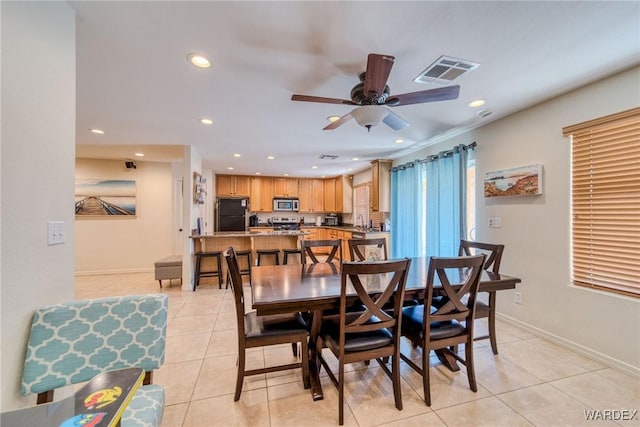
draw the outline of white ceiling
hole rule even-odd
[[[640,63],[640,1],[567,2],[490,2],[486,1],[370,2],[352,1],[320,2],[116,2],[70,1],[77,14],[77,157],[132,158],[135,151],[144,151],[146,160],[168,160],[175,154],[175,146],[155,155],[154,146],[193,145],[203,158],[203,167],[221,173],[305,176],[328,176],[359,171],[375,158],[397,158],[459,132],[473,128]],[[392,110],[411,125],[397,132],[382,124],[368,132],[352,120],[335,130],[323,131],[328,115],[346,115],[353,106],[290,101],[292,93],[346,99],[366,65],[368,53],[388,54],[396,57],[388,82],[392,95],[435,88],[442,85],[414,83],[413,79],[439,56],[446,55],[480,63],[480,67],[454,82],[462,87],[458,100],[396,107]],[[199,52],[210,58],[213,67],[199,70],[185,60],[190,52]],[[481,119],[466,103],[477,98],[486,99],[491,115]],[[202,126],[198,120],[203,117],[214,119],[214,126]],[[338,155],[337,160],[319,160],[321,154]],[[89,128],[103,128],[105,135],[90,134]],[[396,137],[406,140],[404,144],[394,144]]]

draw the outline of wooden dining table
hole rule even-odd
[[[341,276],[339,263],[302,264],[256,266],[252,267],[252,307],[260,315],[300,312],[309,312],[313,313],[309,339],[309,356],[311,389],[313,400],[323,400],[323,393],[319,378],[319,362],[316,356],[316,342],[322,320],[322,314],[324,310],[339,308],[340,300]],[[409,300],[423,298],[426,290],[428,266],[428,257],[416,257],[411,259],[411,263],[406,284],[405,298]],[[480,292],[497,291],[515,288],[516,284],[522,282],[519,278],[487,271],[483,271],[480,281]],[[380,283],[386,283],[383,279],[373,277],[362,282],[368,292],[373,295],[380,292]],[[445,351],[437,354],[439,359],[451,370],[459,370],[456,360]],[[354,303],[356,302],[355,289],[347,289],[347,297],[351,295]],[[455,277],[451,277],[451,282],[456,283]]]

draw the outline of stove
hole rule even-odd
[[[299,221],[299,217],[271,217],[271,223],[275,230],[299,230],[300,228]]]

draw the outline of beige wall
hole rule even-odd
[[[92,274],[153,271],[153,264],[155,260],[174,254],[173,243],[175,224],[172,194],[175,186],[173,182],[172,167],[170,163],[136,161],[137,169],[126,169],[122,160],[76,159],[76,179],[115,179],[136,181],[136,218],[123,217],[96,219],[79,219],[75,221],[76,237],[76,248],[75,257],[77,274]]]
[[[523,305],[513,303],[513,291],[500,292],[498,296],[498,310],[503,316],[528,327],[534,332],[597,358],[606,363],[640,375],[640,300],[570,286],[570,144],[562,136],[561,127],[639,106],[640,96],[640,68],[636,68],[564,95],[464,134],[394,162],[400,164],[460,144],[479,143],[475,153],[477,161],[477,240],[504,243],[506,247],[500,271],[523,278],[517,290],[522,292]],[[483,199],[482,182],[485,172],[530,164],[543,164],[544,195]],[[502,217],[502,228],[487,228],[488,217]]]
[[[27,336],[34,308],[74,298],[74,234],[73,181],[75,137],[75,18],[73,11],[65,2],[1,2],[2,58],[1,205],[1,287],[0,411],[35,405],[35,397],[19,398],[19,388]],[[48,221],[64,221],[66,243],[52,246],[47,245],[47,225]]]

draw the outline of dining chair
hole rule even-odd
[[[486,255],[486,259],[483,268],[494,273],[499,273],[499,269],[504,247],[502,244],[494,244],[470,241],[466,240],[460,240],[459,256],[468,256],[482,253]],[[490,339],[491,347],[494,354],[498,354],[495,326],[496,320],[496,291],[487,291],[488,297],[486,302],[477,300],[475,319],[488,318],[488,334],[475,337],[476,342],[478,340]]]
[[[349,239],[348,244],[350,255],[352,261],[364,261],[368,259],[373,260],[387,260],[388,258],[386,239],[384,238],[372,238],[368,239]]]
[[[231,285],[235,299],[238,339],[238,367],[234,401],[238,401],[241,394],[244,377],[266,373],[301,368],[304,388],[309,389],[308,334],[304,323],[299,317],[299,313],[258,316],[255,311],[245,312],[245,301],[242,280],[235,251],[231,246],[225,251],[225,257],[231,278]],[[246,356],[246,349],[288,343],[295,345],[301,343],[301,362],[292,363],[249,370],[245,368]]]
[[[340,314],[323,318],[316,344],[316,348],[319,360],[339,392],[339,426],[344,424],[344,402],[345,364],[376,359],[385,373],[392,379],[396,409],[402,410],[402,404],[400,380],[400,334],[402,307],[410,259],[406,258],[401,260],[384,261],[346,262],[342,264],[341,275]],[[339,361],[337,378],[322,355],[323,346],[327,347]],[[358,312],[349,311],[350,300],[358,297],[364,310]],[[394,310],[390,313],[382,309],[390,301],[394,301]],[[391,357],[391,371],[382,358]]]
[[[431,406],[429,366],[429,355],[431,350],[446,350],[448,355],[465,365],[471,391],[477,392],[473,358],[473,332],[475,304],[479,285],[479,280],[485,257],[482,253],[476,256],[447,258],[431,257],[429,263],[426,287],[426,295],[423,304],[403,308],[401,333],[415,345],[422,348],[422,362],[420,367],[412,359],[401,353],[399,357],[423,377],[424,400],[427,406]],[[432,307],[432,301],[436,293],[445,297],[446,302],[438,307]],[[465,344],[465,358],[462,357],[450,348],[459,344]]]
[[[303,264],[307,264],[307,257],[311,259],[311,262],[315,264],[323,262],[329,263],[333,262],[337,259],[341,261],[343,259],[342,250],[342,242],[339,238],[334,240],[301,240],[301,248],[302,254],[301,259]],[[319,253],[318,249],[322,250],[322,255],[326,255],[324,261],[319,260],[317,256]]]

